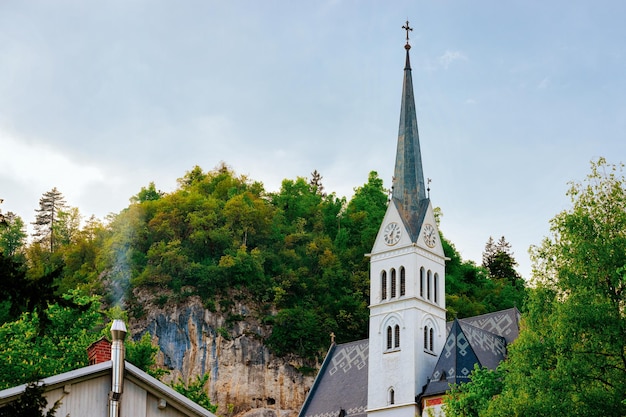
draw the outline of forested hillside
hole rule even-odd
[[[75,328],[81,351],[101,333],[105,313],[139,317],[143,314],[141,304],[134,299],[133,290],[140,287],[164,295],[157,299],[162,304],[177,303],[192,295],[200,297],[207,310],[226,309],[235,297],[248,299],[260,308],[254,314],[273,330],[265,342],[276,355],[295,354],[303,358],[315,359],[326,350],[331,331],[339,343],[367,337],[369,292],[368,259],[363,255],[370,251],[386,208],[388,194],[376,172],[372,172],[349,200],[324,189],[321,175],[315,171],[310,178],[285,179],[277,192],[267,192],[261,183],[237,174],[225,165],[207,172],[196,166],[178,180],[178,188],[170,193],[160,192],[152,182],[132,197],[127,208],[103,221],[93,218],[81,221],[80,212],[66,203],[61,192],[55,188],[42,197],[37,211],[36,234],[28,245],[23,220],[16,213],[5,213],[0,232],[0,300],[0,339],[9,340],[18,327],[28,321],[31,334],[21,345],[0,345],[0,361],[8,361],[18,368],[16,351],[27,348],[33,356],[50,354],[42,347],[60,343],[55,315],[44,314],[50,306],[61,309]],[[525,296],[524,280],[515,272],[515,259],[504,237],[496,243],[489,237],[482,267],[462,260],[452,244],[444,239],[444,250],[450,259],[446,267],[446,301],[450,316],[463,317],[515,306],[522,308]],[[68,367],[86,364],[80,353]],[[47,376],[58,368],[39,369],[39,376]],[[93,316],[95,308],[103,318],[96,326]],[[7,386],[7,380],[0,374],[0,388]],[[61,361],[61,355],[51,355]]]

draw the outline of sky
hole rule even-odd
[[[390,188],[396,149],[405,51],[405,21],[410,20],[411,63],[425,176],[431,179],[431,202],[443,212],[440,228],[465,259],[480,264],[487,239],[503,236],[511,245],[522,276],[531,278],[528,249],[550,235],[549,220],[572,204],[566,194],[570,181],[582,181],[590,173],[590,161],[604,156],[612,164],[626,162],[626,1],[540,0],[418,0],[220,1],[212,0],[8,1],[0,1],[0,184],[1,212],[14,212],[27,223],[33,223],[41,196],[55,186],[84,217],[104,218],[129,206],[129,199],[152,181],[163,192],[175,191],[178,179],[197,165],[207,172],[224,162],[237,173],[263,183],[267,191],[278,191],[282,180],[306,177],[319,170],[326,191],[350,198],[374,170]]]

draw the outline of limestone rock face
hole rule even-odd
[[[136,340],[147,331],[152,335],[153,343],[161,347],[157,359],[159,365],[171,370],[164,382],[176,381],[179,377],[186,381],[193,381],[197,377],[210,372],[209,391],[212,402],[219,406],[217,414],[221,416],[245,415],[249,417],[296,417],[313,382],[314,376],[305,376],[296,369],[304,365],[301,360],[276,358],[262,342],[269,334],[270,329],[254,317],[256,313],[242,302],[229,302],[228,311],[211,311],[205,308],[198,297],[189,297],[178,303],[162,302],[156,305],[155,300],[163,300],[166,295],[161,294],[156,296],[144,290],[137,290],[134,294],[138,303],[143,306],[144,316],[138,320],[133,319],[130,323],[130,332]]]

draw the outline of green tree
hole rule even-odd
[[[100,259],[105,240],[109,232],[107,228],[97,219],[92,215],[87,221],[83,228],[74,233],[71,244],[64,245],[60,250],[64,266],[61,281],[59,284],[58,292],[65,293],[72,289],[79,288],[85,289],[85,291],[96,292],[101,290],[102,283],[100,279],[100,274],[104,269],[101,263]]]
[[[231,197],[225,204],[223,210],[227,226],[237,238],[236,244],[255,246],[258,245],[265,235],[269,232],[269,228],[273,214],[272,208],[267,201],[249,191]]]
[[[508,243],[503,235],[496,244],[490,236],[483,253],[483,261],[482,266],[488,269],[489,273],[492,278],[503,279],[515,282],[521,278],[515,269],[517,263],[514,258],[510,243]]]
[[[368,180],[363,186],[355,188],[355,193],[343,210],[338,213],[340,224],[334,242],[339,259],[345,271],[351,278],[350,284],[356,298],[369,304],[369,259],[363,255],[371,251],[388,204],[388,195],[382,180],[375,171],[371,171],[368,176]],[[367,329],[367,320],[361,325]]]
[[[5,227],[0,227],[0,251],[7,256],[14,256],[25,246],[27,235],[25,226],[23,220],[13,212],[7,212],[4,217]]]
[[[291,353],[295,353],[302,357],[310,359],[314,358],[320,348],[326,344],[327,345],[328,336],[319,331],[321,324],[318,317],[312,309],[299,306],[295,308],[281,310],[276,317],[272,333],[268,341],[269,346],[277,354],[282,356]]]
[[[470,377],[470,382],[452,386],[444,400],[444,404],[443,408],[446,417],[480,417],[488,408],[491,400],[502,391],[502,371],[479,367],[476,363]]]
[[[383,185],[383,181],[379,177],[377,172],[373,171],[369,173],[367,183],[362,186],[355,189],[355,194],[348,204],[345,211],[342,216],[342,228],[346,233],[345,239],[350,245],[350,249],[347,253],[350,264],[355,265],[359,264],[361,269],[367,270],[368,259],[362,256],[371,251],[375,239],[387,207],[388,199],[387,192]]]
[[[155,201],[161,198],[165,194],[159,190],[157,190],[154,182],[150,182],[147,188],[146,187],[142,187],[139,193],[135,196],[130,199],[131,203],[142,203],[148,201]]]
[[[169,374],[167,370],[160,368],[156,365],[156,356],[159,351],[159,347],[152,344],[150,333],[146,332],[138,341],[127,340],[125,344],[126,354],[126,359],[131,363],[150,375],[158,379],[164,375]]]
[[[212,404],[209,397],[207,384],[209,379],[209,374],[207,373],[202,376],[197,376],[195,381],[186,384],[180,379],[171,385],[174,390],[190,399],[197,404],[214,413],[217,411],[217,405]]]
[[[45,411],[47,407],[48,402],[44,395],[45,389],[45,385],[37,382],[30,382],[26,387],[24,393],[17,399],[9,403],[4,406],[0,407],[0,417],[52,417],[56,416],[56,412],[61,404],[61,400],[57,400],[49,410]]]
[[[279,192],[271,196],[273,205],[278,209],[285,219],[284,226],[291,226],[287,232],[303,233],[321,229],[322,225],[319,209],[322,202],[322,197],[317,191],[317,187],[308,183],[304,177],[299,177],[295,180],[284,179]]]
[[[558,214],[551,221],[551,237],[545,239],[541,245],[532,248],[534,283],[535,288],[531,291],[520,337],[511,347],[505,367],[503,392],[490,404],[487,416],[521,415],[580,416],[602,415],[607,416],[626,416],[626,179],[623,174],[623,165],[609,165],[603,157],[591,164],[591,171],[585,182],[571,184],[568,194],[572,201],[572,207]]]
[[[59,303],[50,304],[45,310],[23,313],[18,320],[4,323],[0,329],[0,389],[6,388],[78,368],[88,364],[87,347],[96,339],[103,324],[98,297],[81,296],[77,291],[64,296],[67,305],[63,306]],[[44,331],[42,331],[42,321],[48,321]]]
[[[6,256],[0,251],[0,324],[9,321],[16,319],[19,315],[24,307],[22,293],[26,279],[26,268],[24,263],[18,261],[12,257]]]
[[[316,170],[314,170],[311,174],[311,178],[309,184],[315,189],[317,193],[325,197],[324,188],[321,180],[323,179],[322,175]]]
[[[495,244],[491,236],[485,246],[482,265],[489,273],[489,278],[493,287],[492,292],[486,300],[490,303],[498,310],[508,308],[515,306],[521,309],[524,305],[526,294],[526,282],[515,269],[517,264],[509,242],[508,243],[503,235]]]
[[[58,268],[42,276],[34,277],[27,276],[28,270],[26,264],[14,258],[5,257],[0,253],[0,298],[8,309],[6,320],[16,320],[23,312],[44,311],[49,305],[58,302],[65,304],[69,302],[57,295],[56,291],[58,287],[57,283],[63,269]],[[43,331],[48,321],[44,318],[41,323]]]
[[[51,190],[44,193],[39,202],[40,207],[36,211],[36,219],[34,223],[35,230],[34,237],[41,242],[48,241],[50,252],[54,252],[55,246],[55,235],[54,230],[59,218],[59,212],[66,210],[66,202],[61,192],[55,187]]]
[[[66,246],[74,242],[74,240],[80,231],[81,217],[79,210],[75,207],[67,207],[63,210],[60,210],[57,215],[57,220],[53,227],[53,230],[57,246]]]

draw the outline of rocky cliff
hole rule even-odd
[[[250,415],[269,417],[296,417],[314,380],[314,375],[303,375],[299,370],[305,364],[300,360],[293,358],[280,358],[273,356],[263,342],[271,330],[259,320],[257,309],[243,301],[230,301],[210,310],[204,307],[200,299],[192,296],[174,303],[168,293],[156,295],[145,290],[138,290],[134,294],[144,313],[140,319],[131,319],[130,331],[135,339],[147,331],[152,335],[153,343],[161,347],[156,362],[171,371],[165,382],[175,381],[180,377],[185,381],[210,372],[209,392],[213,403],[219,406],[217,414],[221,416]]]

